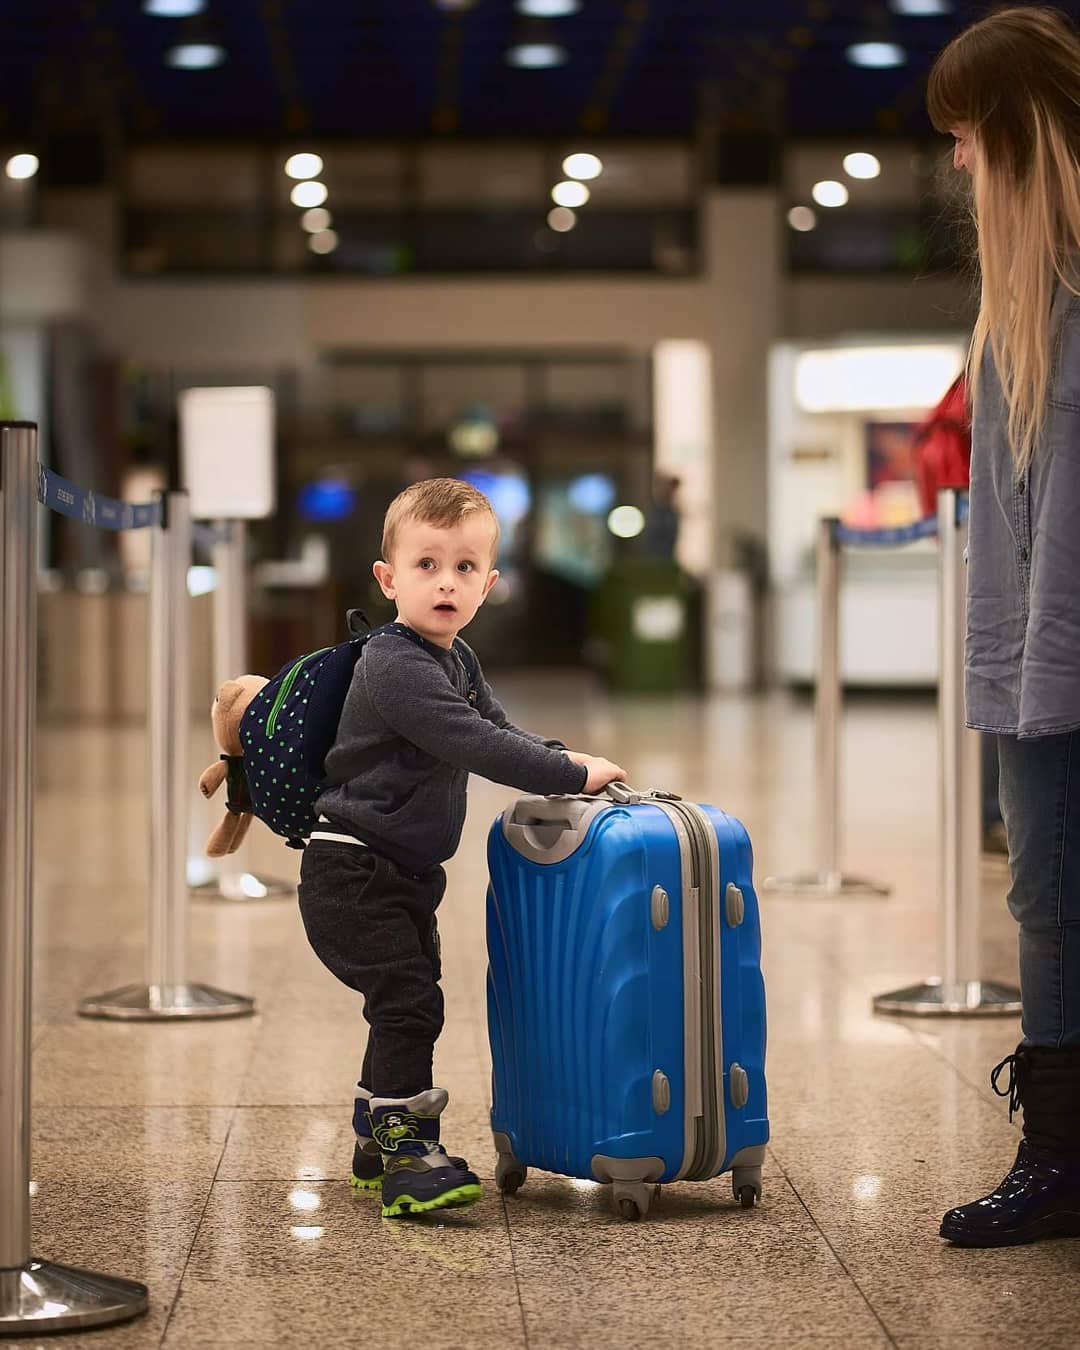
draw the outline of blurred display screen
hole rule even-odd
[[[613,554],[613,539],[605,520],[618,494],[613,476],[603,473],[588,473],[565,478],[545,478],[538,488],[535,536],[535,560],[541,567],[576,584],[592,588],[601,580],[610,566]]]
[[[320,479],[307,484],[300,490],[297,499],[297,511],[303,519],[315,522],[337,521],[349,518],[356,509],[356,491],[342,479]]]

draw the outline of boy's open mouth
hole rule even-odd
[[[456,606],[449,602],[442,602],[435,606],[436,611],[451,613],[456,612]]]

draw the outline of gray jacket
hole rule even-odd
[[[1054,361],[1044,433],[1027,473],[1017,476],[1007,437],[1007,409],[992,356],[986,354],[973,418],[967,589],[966,697],[969,726],[1028,738],[1066,732],[1080,727],[1080,301],[1059,284],[1051,312]]]
[[[451,857],[458,845],[465,816],[468,772],[535,794],[580,793],[588,771],[568,758],[563,743],[542,738],[511,725],[476,662],[476,703],[469,703],[469,676],[458,653],[424,642],[422,647],[402,636],[382,633],[368,641],[356,666],[334,744],[326,758],[327,786],[318,798],[317,809],[337,825],[417,874]]]

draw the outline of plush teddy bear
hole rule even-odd
[[[226,815],[208,839],[205,851],[208,857],[221,857],[235,852],[243,841],[252,819],[243,762],[243,749],[239,734],[240,723],[244,713],[254,698],[269,682],[262,676],[244,675],[236,679],[227,681],[219,689],[212,708],[212,724],[214,737],[222,753],[219,760],[205,769],[199,780],[199,787],[204,797],[211,798],[227,778]]]

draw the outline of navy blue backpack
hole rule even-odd
[[[301,847],[316,825],[315,801],[324,784],[326,755],[332,747],[355,668],[366,643],[378,634],[395,634],[423,647],[423,639],[404,624],[391,623],[372,630],[360,610],[349,610],[346,623],[351,636],[347,641],[302,656],[284,666],[254,698],[241,719],[239,734],[244,753],[237,763],[229,761],[229,810],[249,810],[294,847]],[[477,671],[464,645],[455,645],[469,678],[470,702],[476,701]]]

